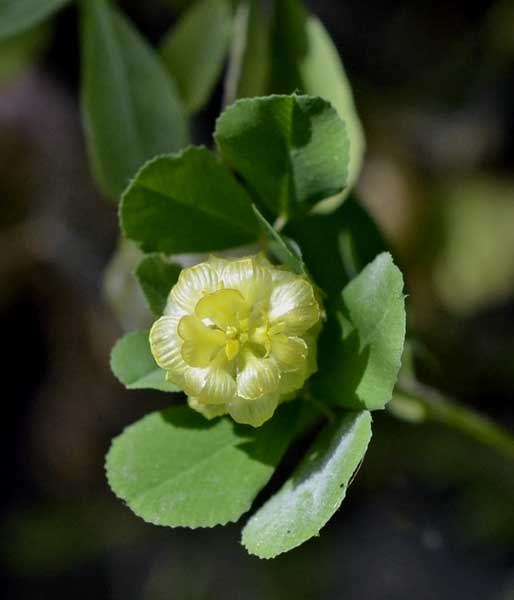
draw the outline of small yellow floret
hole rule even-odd
[[[320,320],[320,308],[312,286],[307,279],[282,268],[275,267],[261,255],[229,260],[211,257],[208,261],[182,271],[177,283],[171,291],[164,316],[156,321],[150,332],[151,349],[157,363],[167,371],[167,379],[182,387],[189,397],[189,405],[209,418],[228,413],[238,422],[259,426],[270,418],[283,396],[298,390],[315,370],[315,349],[317,324]]]

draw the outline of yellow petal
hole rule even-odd
[[[178,334],[177,329],[178,325],[176,316],[163,316],[156,321],[151,329],[149,337],[150,345],[152,353],[157,364],[168,372],[174,383],[181,385],[187,365],[183,359],[181,352],[182,341]]]
[[[234,397],[236,390],[236,383],[233,377],[223,368],[211,368],[205,380],[205,383],[197,399],[202,403],[207,404],[224,404],[230,402]]]
[[[290,335],[300,335],[315,324],[320,318],[320,311],[318,303],[315,298],[312,285],[304,279],[296,277],[294,280],[283,283],[273,289],[270,300],[270,307],[269,318],[271,325],[278,323],[284,323],[284,333]]]
[[[227,405],[228,412],[235,421],[239,423],[252,425],[254,427],[258,427],[271,418],[278,404],[278,394],[275,393],[251,400],[237,397]]]
[[[240,344],[239,340],[235,339],[229,339],[226,344],[225,349],[227,359],[230,361],[234,360],[238,354],[240,349]]]
[[[210,371],[209,367],[205,368],[188,367],[184,374],[184,392],[191,397],[198,397],[202,391],[202,390],[205,385],[207,377]]]
[[[268,299],[271,291],[271,269],[262,265],[253,257],[249,257],[227,263],[221,274],[221,278],[225,288],[237,289],[241,292],[245,300],[250,306]]]
[[[248,316],[249,308],[240,292],[234,289],[222,289],[206,295],[196,304],[195,313],[199,319],[209,319],[221,329],[225,329],[229,326],[237,326],[240,320]]]
[[[275,361],[270,358],[257,358],[252,352],[245,352],[244,365],[238,374],[237,379],[237,395],[243,398],[250,399],[255,399],[265,395],[271,394],[277,390],[280,382],[280,371]]]
[[[211,405],[203,404],[195,397],[188,397],[188,403],[191,408],[200,413],[205,417],[210,420],[216,417],[221,416],[227,413],[227,409],[225,405],[221,404],[215,405]]]
[[[217,274],[213,267],[207,263],[201,263],[190,268],[182,270],[177,283],[172,290],[170,296],[170,302],[175,304],[186,312],[192,314],[197,303],[201,297],[208,293],[211,293],[217,290],[219,286],[219,279]]]
[[[183,341],[181,350],[182,356],[185,361],[189,366],[202,368],[209,366],[214,357],[225,344],[225,335],[222,331],[211,328],[207,326],[195,316],[186,315],[182,317],[178,325],[178,333]]]
[[[279,389],[280,394],[287,394],[302,388],[307,378],[307,374],[306,363],[305,363],[302,368],[295,371],[283,372],[281,378]]]
[[[278,334],[271,337],[271,351],[274,357],[277,361],[282,371],[295,371],[303,368],[306,361],[308,352],[306,342],[302,339],[298,337],[289,337],[283,334]]]

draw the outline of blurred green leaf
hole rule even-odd
[[[192,147],[179,154],[158,157],[145,165],[139,172],[123,196],[120,214],[122,228],[126,237],[138,243],[144,251],[171,254],[185,252],[204,252],[238,246],[255,241],[259,233],[259,225],[251,207],[251,202],[245,191],[216,156],[205,148]]]
[[[71,0],[0,0],[0,40],[3,40],[27,30],[40,23],[68,4]]]
[[[323,430],[293,474],[276,494],[269,499],[249,520],[243,531],[242,543],[250,553],[262,558],[271,558],[295,548],[312,537],[316,536],[341,505],[354,474],[364,457],[371,437],[371,417],[369,411],[362,411],[339,417],[338,421]]]
[[[264,12],[262,2],[258,0],[244,0],[239,3],[234,21],[234,31],[228,69],[225,84],[225,105],[229,105],[238,98],[263,96],[267,93],[270,64],[270,24]]]
[[[332,300],[339,299],[341,289],[381,252],[387,249],[387,244],[372,218],[354,197],[350,196],[334,213],[327,215],[310,214],[305,219],[288,223],[282,232],[297,241],[301,248],[303,257],[315,282]]]
[[[176,392],[181,390],[175,385],[166,381],[164,370],[158,367],[154,360],[150,350],[148,329],[129,333],[120,339],[113,348],[111,354],[111,369],[116,378],[129,389],[154,389],[165,392]]]
[[[345,287],[342,293],[341,307],[332,315],[322,334],[318,362],[321,369],[313,382],[315,397],[349,408],[376,410],[383,408],[390,399],[400,366],[404,343],[406,322],[402,274],[394,264],[390,254],[382,253]]]
[[[117,247],[111,256],[104,271],[103,282],[103,294],[108,305],[124,331],[148,328],[152,321],[152,316],[148,309],[148,303],[139,284],[134,276],[134,272],[144,255],[134,244],[122,237],[118,241]]]
[[[216,125],[215,138],[224,160],[240,174],[252,191],[273,214],[284,216],[296,216],[308,210],[319,201],[339,192],[346,185],[348,154],[348,142],[344,125],[333,108],[323,98],[291,95],[239,100],[225,111],[219,118]]]
[[[191,113],[197,112],[207,103],[222,69],[228,49],[232,27],[232,12],[228,0],[200,0],[193,3],[177,24],[166,36],[161,47],[161,54],[170,73],[176,82],[187,110]]]
[[[181,271],[181,267],[177,264],[171,263],[166,260],[159,254],[153,254],[143,258],[136,270],[135,274],[148,302],[151,310],[156,316],[160,316],[164,311],[170,291],[177,281]]]
[[[436,248],[437,256],[434,267],[434,282],[438,295],[446,307],[457,314],[469,315],[492,304],[501,302],[514,295],[514,186],[511,181],[485,176],[477,176],[448,180],[437,186],[432,195],[437,199],[442,235]]]
[[[186,406],[176,407],[160,412],[152,413],[128,428],[114,440],[107,457],[107,471],[109,483],[116,495],[127,503],[134,513],[151,523],[168,526],[207,527],[234,522],[249,509],[255,497],[268,481],[290,442],[295,426],[297,407],[292,403],[281,407],[270,421],[257,429],[236,425],[231,419],[225,418],[209,421]]]
[[[288,267],[297,274],[306,274],[306,269],[300,253],[287,238],[284,238],[265,218],[254,204],[253,209],[261,225],[264,232],[268,238],[271,252],[280,262]]]
[[[28,66],[47,48],[52,27],[48,24],[44,24],[10,37],[4,40],[0,40],[0,84],[4,83],[17,74],[23,69]]]
[[[175,87],[155,52],[124,17],[106,0],[88,0],[82,3],[82,53],[83,59],[82,82],[82,107],[85,132],[94,175],[103,191],[112,198],[118,197],[138,168],[155,155],[178,150],[188,143],[187,124],[184,109]]]

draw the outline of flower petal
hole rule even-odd
[[[152,327],[150,332],[149,339],[151,351],[157,364],[168,372],[169,379],[178,385],[182,385],[184,375],[187,365],[183,359],[181,352],[182,341],[178,334],[177,329],[178,325],[177,316],[163,316],[156,321]]]
[[[283,334],[278,334],[271,337],[271,351],[273,356],[277,361],[282,371],[295,371],[303,368],[307,358],[308,351],[306,342],[302,338],[296,337],[289,337]]]
[[[238,374],[237,379],[237,395],[247,399],[255,399],[267,395],[276,391],[280,382],[280,371],[277,364],[273,358],[257,358],[253,353],[246,351],[244,359],[244,365]]]
[[[189,366],[202,368],[209,366],[211,362],[218,352],[223,348],[226,339],[225,335],[222,331],[210,328],[195,316],[186,315],[182,317],[178,325],[178,334],[183,341],[181,351],[183,359]]]
[[[188,397],[188,403],[191,408],[200,413],[205,417],[210,420],[216,417],[224,415],[228,412],[226,407],[224,404],[212,405],[214,404],[209,405],[199,402],[198,398],[194,397]]]
[[[207,377],[210,371],[210,367],[204,368],[188,367],[184,374],[184,391],[188,396],[193,397],[199,396],[206,382]]]
[[[277,408],[279,395],[276,393],[263,396],[259,398],[251,400],[237,397],[227,405],[228,412],[235,421],[239,423],[252,425],[254,427],[258,427],[273,416],[274,411]]]
[[[229,326],[237,326],[240,320],[248,316],[249,308],[240,292],[234,289],[222,289],[206,295],[200,299],[195,308],[195,313],[199,319],[209,319],[220,328],[225,329]]]
[[[307,280],[296,277],[294,280],[283,283],[274,288],[271,295],[269,318],[272,325],[280,322],[284,324],[284,333],[291,335],[298,335],[303,333],[317,322],[320,318],[320,309],[318,303],[315,298],[312,286]]]
[[[300,389],[304,384],[307,378],[307,371],[305,363],[302,368],[295,371],[291,371],[282,373],[279,390],[280,394],[287,394]]]
[[[221,274],[221,278],[225,287],[239,290],[246,301],[250,306],[268,299],[271,291],[271,270],[261,264],[252,257],[249,257],[227,263]]]
[[[170,296],[170,302],[174,303],[188,313],[192,314],[199,299],[206,294],[216,291],[219,286],[219,278],[214,268],[209,263],[201,263],[190,268],[181,271],[178,281],[172,290]]]
[[[199,401],[204,404],[224,404],[230,402],[234,397],[236,390],[236,383],[233,377],[223,368],[211,368],[207,376],[202,390],[198,397]]]

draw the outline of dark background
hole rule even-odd
[[[271,562],[248,557],[239,543],[240,525],[196,531],[157,528],[140,521],[107,490],[102,462],[111,438],[139,416],[170,403],[163,393],[125,392],[108,371],[109,349],[121,332],[148,319],[130,278],[131,250],[126,248],[111,262],[118,236],[116,208],[100,195],[90,177],[79,120],[78,95],[79,65],[76,10],[70,6],[41,35],[38,58],[21,69],[10,68],[0,45],[0,324],[2,350],[1,491],[0,549],[2,598],[27,600],[53,598],[136,600],[225,598],[230,599],[479,599],[510,600],[514,598],[514,466],[512,461],[444,426],[404,424],[386,412],[375,415],[375,435],[364,464],[343,505],[319,538]],[[333,36],[347,67],[368,139],[367,158],[358,191],[388,236],[407,277],[410,329],[423,344],[418,367],[421,377],[512,430],[514,419],[514,2],[399,2],[312,0],[309,4]],[[120,4],[150,40],[156,42],[176,18],[181,2],[133,1]],[[222,99],[221,84],[209,105],[194,122],[195,141],[208,142]]]

